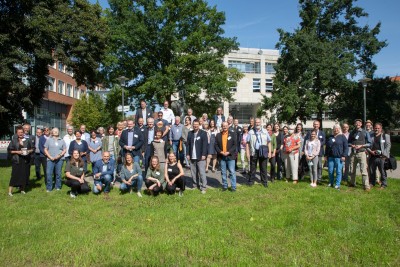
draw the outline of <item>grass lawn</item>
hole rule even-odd
[[[391,143],[391,151],[390,151],[392,155],[396,157],[397,160],[400,160],[400,143]]]
[[[272,184],[266,189],[258,184],[252,187],[240,186],[236,193],[222,192],[218,189],[210,189],[205,196],[198,191],[186,190],[184,197],[161,195],[155,198],[145,195],[140,199],[134,194],[120,195],[117,189],[112,190],[109,199],[91,194],[72,199],[67,195],[68,187],[64,186],[60,192],[46,193],[44,185],[40,182],[24,196],[16,192],[12,198],[6,195],[11,170],[4,161],[0,161],[0,175],[1,179],[0,206],[0,266],[83,266],[87,265],[114,266],[265,266],[399,266],[400,222],[400,180],[389,179],[389,188],[383,191],[373,189],[370,193],[364,193],[360,186],[351,191],[344,185],[340,191],[322,186],[314,189],[309,187],[308,180],[297,185],[278,181]]]

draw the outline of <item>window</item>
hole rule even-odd
[[[59,60],[58,65],[58,69],[60,72],[64,72],[64,66]]]
[[[261,86],[261,79],[259,78],[253,78],[253,92],[260,92]]]
[[[49,91],[53,91],[54,93],[55,89],[55,79],[51,77],[48,77],[49,86],[48,84],[47,89]]]
[[[64,82],[63,82],[59,80],[58,83],[58,87],[57,91],[59,94],[63,94],[64,92]]]
[[[265,73],[268,74],[274,74],[276,73],[275,69],[276,63],[267,63],[269,62],[265,63]]]
[[[68,84],[67,83],[67,88],[66,95],[68,96],[72,96],[72,85]]]
[[[228,63],[228,67],[231,68],[235,68],[244,73],[261,73],[260,62],[246,62],[236,61],[230,60]]]
[[[78,98],[78,93],[79,95],[78,91],[79,91],[78,87],[76,87],[74,88],[74,92],[73,96],[74,98]]]
[[[236,92],[237,90],[237,82],[230,78],[228,78],[228,80],[231,84],[232,86],[230,87],[230,91],[232,92]]]
[[[265,91],[268,92],[272,91],[273,89],[273,80],[271,79],[266,79],[265,82],[265,89],[266,87]]]
[[[73,72],[72,68],[66,68],[66,74],[67,74],[73,77]]]

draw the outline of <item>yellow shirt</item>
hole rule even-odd
[[[224,152],[228,152],[227,149],[228,133],[228,131],[220,133],[222,134],[222,151]]]

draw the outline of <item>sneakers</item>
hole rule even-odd
[[[338,189],[339,189],[341,188],[337,185],[333,188]]]
[[[139,191],[138,190],[137,195],[140,199],[142,196],[141,192]]]
[[[20,193],[25,195],[27,193],[24,191],[20,191],[22,192]]]
[[[62,189],[58,188],[57,187],[56,191],[60,191]]]
[[[77,197],[73,192],[70,192],[70,197],[74,199]]]
[[[206,190],[201,190],[202,195],[203,194],[206,194]]]
[[[8,193],[8,196],[12,197],[14,195],[12,193]]]
[[[181,190],[179,190],[179,197],[182,197],[183,195],[183,191]]]
[[[328,184],[327,187],[332,187],[332,184]]]

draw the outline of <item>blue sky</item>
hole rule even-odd
[[[274,49],[279,37],[276,29],[281,28],[287,31],[292,32],[299,24],[300,20],[298,16],[298,1],[293,0],[207,0],[211,6],[216,5],[218,10],[225,12],[226,18],[226,23],[223,28],[225,29],[225,36],[233,37],[236,36],[241,47],[261,48],[268,49]],[[382,23],[381,27],[380,40],[387,40],[388,46],[383,49],[379,54],[375,56],[373,61],[377,64],[378,68],[375,73],[375,77],[382,77],[400,75],[400,18],[399,14],[400,8],[400,0],[359,0],[355,4],[363,8],[370,16],[366,19],[361,21],[361,25],[366,23],[372,27],[376,25],[379,21]],[[108,7],[107,0],[101,0],[100,3],[103,7]],[[96,0],[90,0],[92,3]]]

